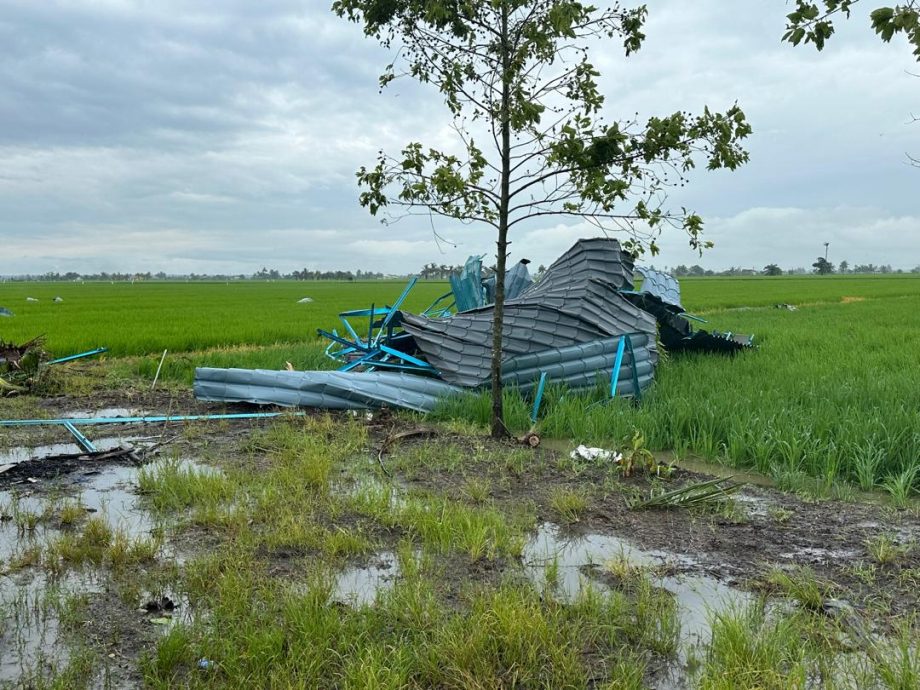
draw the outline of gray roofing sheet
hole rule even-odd
[[[370,409],[386,406],[423,411],[432,411],[440,399],[465,390],[439,380],[412,374],[393,372],[285,371],[200,368],[195,371],[194,391],[197,399],[220,402],[237,402],[332,409]],[[526,392],[532,389],[545,371],[548,381],[562,383],[571,388],[584,388],[609,382],[619,341],[618,337],[541,351],[510,358],[503,364],[503,382]],[[642,390],[651,384],[654,372],[653,350],[647,348],[649,336],[635,333],[631,336],[636,357],[635,363],[627,353],[623,361],[617,388],[618,396],[633,395],[632,373],[634,366]]]
[[[650,268],[642,267],[637,267],[636,272],[640,274],[643,279],[639,293],[649,293],[660,298],[664,302],[678,307],[682,309],[679,283],[673,276]]]
[[[385,405],[423,411],[432,410],[438,400],[459,390],[445,382],[421,376],[396,372],[360,372],[314,371],[300,372],[261,370],[198,368],[195,373],[194,394],[199,400],[229,402],[244,402],[292,407],[312,407],[328,409],[369,409]]]
[[[503,347],[504,359],[549,349],[578,345],[627,333],[642,333],[649,336],[641,346],[648,351],[640,358],[657,363],[654,337],[656,326],[655,317],[632,304],[616,291],[628,285],[634,271],[631,256],[621,251],[617,240],[597,238],[579,241],[547,270],[543,278],[517,297],[506,301],[503,330]],[[457,385],[471,387],[480,386],[489,379],[494,308],[490,305],[444,319],[432,319],[407,313],[402,314],[402,327],[413,336],[425,359],[437,369],[444,380]]]

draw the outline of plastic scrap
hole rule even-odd
[[[611,461],[618,464],[622,459],[622,454],[614,451],[596,447],[588,447],[584,445],[578,445],[570,454],[571,459],[579,459],[589,461]]]
[[[13,317],[14,313],[8,309],[3,307],[0,307],[0,317]]]

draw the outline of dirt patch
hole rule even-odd
[[[860,302],[864,302],[866,299],[865,297],[853,296],[842,296],[840,302],[843,304],[848,304]]]
[[[405,485],[462,497],[471,480],[488,487],[488,499],[506,507],[531,501],[541,522],[553,522],[561,519],[552,505],[552,495],[561,488],[586,495],[586,509],[564,529],[574,538],[590,535],[621,536],[646,551],[665,551],[694,559],[694,571],[716,578],[719,582],[758,589],[770,568],[808,567],[820,577],[838,585],[841,594],[860,607],[877,607],[883,603],[896,615],[916,610],[920,603],[920,589],[915,585],[920,573],[920,517],[910,511],[896,511],[881,505],[827,501],[808,501],[774,489],[746,485],[727,513],[677,509],[631,510],[630,502],[662,482],[638,475],[625,479],[599,467],[582,466],[573,473],[564,454],[547,448],[526,451],[516,444],[442,434],[434,440],[408,439],[404,445],[431,444],[434,458],[452,444],[468,450],[470,460],[460,471],[410,467],[396,474]],[[868,542],[885,534],[906,549],[894,563],[875,564]],[[530,461],[520,473],[497,464],[496,459],[523,452],[529,453]],[[711,478],[707,475],[678,469],[665,485],[675,487]],[[477,454],[493,458],[492,462],[476,461]],[[388,461],[398,467],[395,457]]]

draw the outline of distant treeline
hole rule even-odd
[[[900,274],[909,273],[916,274],[920,273],[920,265],[909,270],[895,269],[889,264],[882,265],[868,264],[858,264],[851,267],[845,259],[837,266],[820,256],[810,269],[799,267],[784,269],[777,264],[773,263],[766,265],[763,269],[734,267],[721,271],[708,270],[698,265],[688,266],[682,264],[665,271],[669,272],[676,277],[729,276],[756,276],[760,275],[773,276],[787,275],[830,274]]]
[[[287,280],[310,281],[324,280],[335,281],[357,281],[402,278],[406,276],[384,274],[379,272],[363,271],[312,271],[307,269],[285,273],[272,269],[263,268],[252,274],[168,274],[164,272],[153,273],[149,272],[141,273],[102,272],[90,274],[73,272],[61,273],[55,272],[10,276],[0,276],[0,279],[10,281],[73,282],[80,281],[132,282],[139,281],[237,281],[260,280]]]
[[[81,281],[129,282],[142,281],[247,281],[251,280],[338,281],[352,281],[404,279],[409,275],[396,275],[370,271],[322,271],[305,269],[286,273],[264,267],[257,272],[250,274],[188,274],[103,272],[90,274],[73,272],[0,276],[0,280],[9,281],[76,282]],[[672,268],[666,267],[662,270],[676,277],[733,276],[832,274],[887,274],[920,273],[920,265],[909,270],[893,269],[891,265],[859,264],[851,266],[844,260],[837,266],[820,256],[810,270],[803,267],[783,269],[777,264],[770,263],[762,269],[735,267],[720,271],[706,269],[698,265],[687,266],[682,264]],[[446,280],[451,273],[459,273],[463,266],[429,264],[422,267],[416,274],[423,279]],[[537,278],[547,269],[541,264],[535,272]],[[492,269],[485,268],[487,275]]]

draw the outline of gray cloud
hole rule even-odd
[[[332,16],[325,3],[284,0],[243,1],[0,0],[0,274],[54,270],[252,271],[264,264],[281,268],[366,268],[405,273],[428,261],[456,263],[468,254],[493,251],[491,232],[436,220],[433,227],[458,245],[437,243],[428,219],[409,219],[384,229],[357,204],[354,170],[373,161],[379,147],[393,151],[409,140],[449,144],[448,118],[434,91],[405,81],[378,95],[375,77],[391,56],[361,35],[360,28]],[[826,240],[841,259],[910,266],[920,263],[917,194],[920,172],[905,164],[905,151],[920,151],[920,127],[907,124],[920,87],[906,46],[878,43],[863,15],[842,26],[824,53],[780,44],[785,4],[663,0],[650,3],[649,39],[638,55],[625,61],[614,47],[599,42],[593,55],[601,70],[611,118],[742,104],[756,130],[750,141],[751,163],[735,173],[698,173],[671,201],[703,213],[716,248],[700,260],[677,234],[666,237],[657,265],[700,262],[709,266],[808,265]],[[534,224],[514,236],[514,250],[544,264],[589,228]]]

